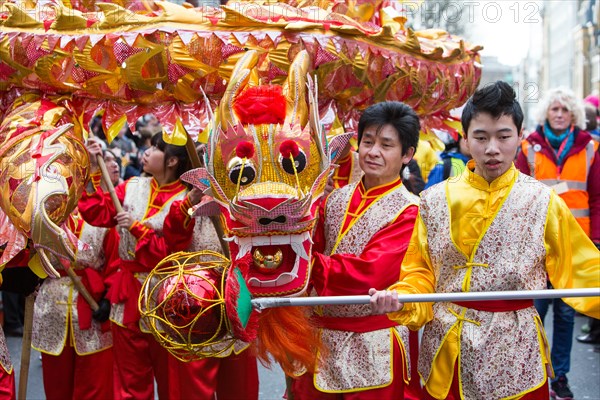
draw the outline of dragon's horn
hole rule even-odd
[[[293,125],[297,123],[304,127],[308,121],[308,106],[306,102],[306,78],[310,64],[310,58],[307,51],[303,50],[296,55],[290,67],[288,77],[283,86],[283,93],[286,98],[286,123]]]
[[[245,53],[237,62],[233,70],[227,87],[219,105],[219,118],[222,129],[226,130],[228,125],[233,126],[238,125],[238,120],[233,111],[233,103],[236,97],[248,83],[251,76],[251,71],[258,62],[258,52],[253,50]]]

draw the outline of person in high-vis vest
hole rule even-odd
[[[579,127],[585,127],[585,116],[583,104],[569,89],[557,88],[547,92],[540,105],[537,129],[523,141],[515,165],[522,172],[529,175],[551,187],[565,202],[581,227],[598,247],[600,241],[600,156],[598,152],[598,143],[592,140],[591,135]],[[553,302],[554,320],[554,332],[551,356],[556,375],[552,385],[557,399],[571,399],[573,395],[568,385],[566,376],[570,368],[570,356],[573,338],[574,310],[560,299],[554,300],[536,300],[535,304],[543,321],[550,303]]]

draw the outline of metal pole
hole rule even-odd
[[[399,295],[398,300],[402,303],[427,302],[439,302],[499,300],[512,300],[554,298],[583,297],[600,297],[600,288],[584,288],[582,289],[556,289],[509,291],[476,292],[442,293],[415,294]],[[293,306],[314,306],[331,305],[370,304],[371,295],[357,295],[355,296],[334,296],[312,297],[282,298],[283,297],[263,298],[257,298],[251,300],[253,307],[259,311],[267,308]]]

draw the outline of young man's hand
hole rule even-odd
[[[371,308],[373,314],[382,314],[399,311],[403,308],[403,303],[398,302],[398,293],[393,290],[386,290],[378,291],[372,287],[369,291],[371,298],[370,302]]]

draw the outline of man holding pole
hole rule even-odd
[[[423,193],[419,214],[398,282],[385,291],[370,290],[372,308],[375,313],[388,313],[390,319],[416,330],[425,325],[419,356],[419,372],[425,384],[426,398],[443,399],[547,399],[549,395],[547,380],[552,371],[548,346],[541,321],[531,300],[419,303],[400,303],[397,294],[528,290],[545,289],[547,276],[555,288],[600,287],[600,255],[558,195],[545,185],[517,171],[512,163],[522,137],[523,114],[512,88],[505,82],[496,82],[477,91],[465,106],[462,117],[465,140],[473,158],[460,178],[434,186]],[[600,297],[564,299],[575,309],[592,316],[600,317]]]
[[[363,179],[332,192],[325,203],[314,238],[315,242],[312,277],[314,290],[312,295],[329,296],[363,294],[371,287],[386,288],[398,278],[401,260],[404,256],[417,214],[417,199],[403,186],[400,174],[403,165],[410,161],[418,142],[419,120],[415,112],[405,104],[397,102],[385,102],[369,107],[360,118],[358,129],[359,162],[364,174]],[[291,391],[294,399],[384,398],[404,398],[405,387],[410,378],[409,344],[409,331],[384,317],[370,315],[369,306],[365,304],[315,308],[315,320],[321,328],[321,339],[329,352],[320,355],[316,374],[305,374],[293,381]]]

